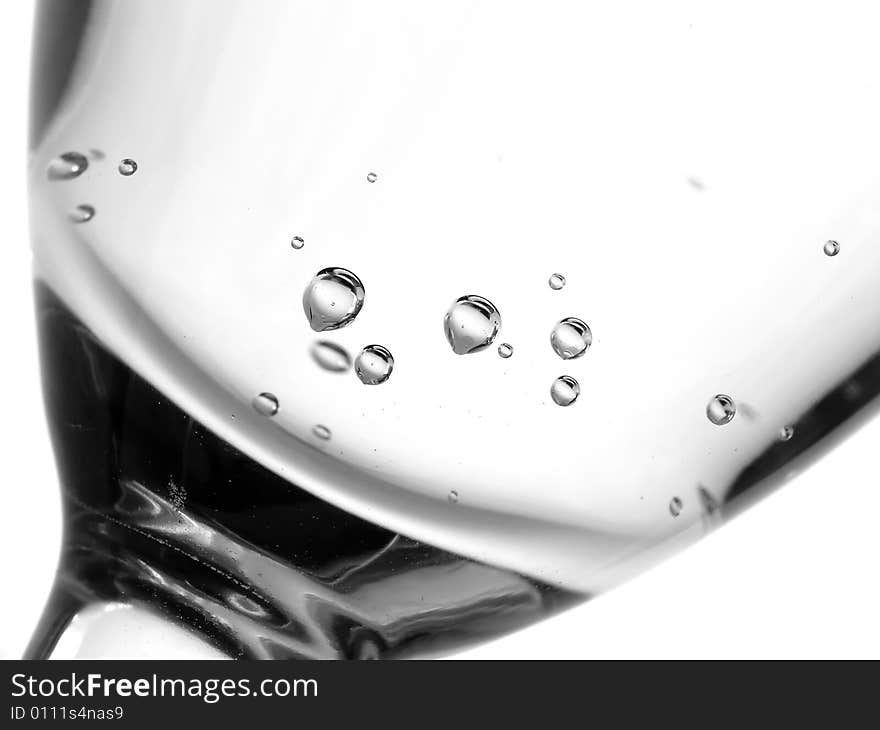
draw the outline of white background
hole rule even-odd
[[[461,655],[470,658],[573,658],[880,657],[880,571],[876,570],[880,543],[876,523],[880,505],[874,455],[880,436],[880,421],[874,421],[775,495],[691,549],[620,588],[566,614]],[[41,610],[51,579],[59,543],[58,495],[40,394],[32,308],[25,183],[27,90],[32,4],[25,0],[4,3],[4,41],[0,46],[0,87],[2,91],[0,197],[5,233],[0,263],[4,347],[0,367],[6,391],[0,428],[3,447],[2,519],[0,523],[0,569],[3,578],[0,599],[0,658],[18,657]]]

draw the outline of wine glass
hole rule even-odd
[[[187,653],[259,658],[364,658],[432,655],[511,630],[601,592],[693,541],[788,478],[871,413],[880,382],[880,246],[878,109],[870,90],[879,53],[857,9],[827,5],[800,9],[796,28],[784,8],[748,3],[733,18],[690,2],[581,8],[564,3],[369,3],[215,0],[70,2],[43,2],[37,18],[30,177],[37,305],[46,403],[63,493],[65,534],[55,587],[27,655],[51,656],[76,624],[100,622],[121,606],[137,617],[139,632],[167,631]]]

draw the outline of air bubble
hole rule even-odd
[[[736,411],[736,407],[732,398],[723,394],[718,394],[712,398],[706,408],[706,414],[711,423],[718,426],[727,424],[734,418]]]
[[[49,180],[57,181],[74,179],[82,174],[89,167],[88,159],[80,153],[76,152],[68,152],[60,155],[51,161],[47,169],[47,176]]]
[[[556,324],[551,332],[550,339],[551,345],[555,353],[564,360],[576,359],[582,356],[590,346],[592,342],[592,333],[588,325],[580,319],[573,317],[567,317]]]
[[[394,368],[394,358],[388,349],[380,345],[367,345],[355,359],[355,371],[361,382],[367,385],[375,385],[385,383],[389,378]]]
[[[457,490],[452,490],[448,493],[447,500],[452,504],[457,504],[459,500],[459,496]]]
[[[136,161],[130,158],[123,158],[118,165],[118,172],[124,176],[131,176],[137,171],[138,165]]]
[[[348,370],[351,366],[351,358],[347,351],[342,347],[334,343],[326,341],[319,341],[313,344],[310,352],[313,359],[319,366],[328,371],[340,373]]]
[[[669,505],[669,511],[673,517],[678,517],[681,513],[683,507],[683,503],[681,499],[676,496],[671,499]]]
[[[477,295],[467,295],[459,298],[451,305],[444,318],[444,330],[447,340],[455,353],[460,355],[478,352],[492,344],[501,326],[500,312],[489,300]]]
[[[378,177],[376,173],[375,172],[371,172],[367,174],[366,178],[369,183],[374,183],[377,181]]]
[[[793,426],[788,425],[779,430],[779,440],[785,442],[790,440],[794,435],[795,430]]]
[[[275,394],[264,392],[256,396],[252,401],[252,405],[255,411],[262,416],[271,417],[277,414],[279,407],[279,402]]]
[[[313,427],[312,432],[314,436],[322,440],[329,440],[331,437],[331,433],[330,429],[323,425],[318,424]]]
[[[824,254],[830,257],[836,256],[840,250],[840,245],[837,241],[831,240],[827,240],[823,247]]]
[[[553,273],[549,278],[548,283],[551,289],[556,291],[560,290],[564,287],[566,283],[566,279],[563,275],[558,273]]]
[[[298,250],[302,249],[304,246],[304,239],[300,236],[295,236],[291,238],[290,244],[293,249]]]
[[[94,217],[96,212],[94,207],[86,204],[82,204],[73,209],[69,214],[69,218],[72,222],[79,223],[84,223],[89,221]]]
[[[580,393],[580,387],[578,382],[572,376],[564,375],[556,379],[551,386],[550,392],[552,400],[559,406],[568,406],[574,403],[577,399]]]
[[[513,353],[514,349],[509,343],[503,343],[499,345],[498,350],[497,350],[500,357],[506,359],[511,357]]]
[[[307,286],[303,295],[303,308],[312,329],[319,332],[342,328],[351,323],[359,313],[364,303],[365,291],[361,280],[349,270],[338,267],[331,267],[319,271]]]

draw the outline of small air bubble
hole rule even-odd
[[[322,440],[329,440],[331,437],[331,433],[330,429],[323,425],[318,424],[314,426],[312,430],[313,435],[318,438]]]
[[[499,357],[506,359],[511,357],[514,351],[514,349],[510,344],[506,343],[499,344],[498,351]]]
[[[727,424],[734,418],[736,411],[736,407],[732,398],[723,394],[718,394],[712,398],[706,408],[706,414],[711,423],[719,426]]]
[[[580,358],[592,344],[592,334],[588,325],[580,319],[573,317],[567,317],[556,324],[551,332],[550,339],[552,348],[557,355],[565,360]]]
[[[457,504],[459,500],[459,496],[457,490],[451,490],[448,494],[448,501],[452,504]]]
[[[378,177],[376,173],[375,172],[371,172],[367,174],[366,178],[369,183],[374,183],[377,181]]]
[[[339,373],[349,370],[351,366],[351,358],[347,351],[342,347],[334,343],[327,341],[319,341],[314,343],[310,351],[312,358],[319,366],[328,371]]]
[[[500,311],[487,299],[477,295],[467,295],[459,298],[451,305],[444,318],[444,330],[447,340],[455,353],[460,355],[478,352],[492,344],[501,326]]]
[[[136,161],[130,158],[124,158],[119,162],[118,169],[119,173],[124,176],[131,176],[137,171],[138,165]]]
[[[580,387],[578,382],[572,376],[564,375],[556,379],[551,386],[550,392],[552,400],[559,406],[568,406],[574,403],[577,399],[580,393]]]
[[[290,242],[291,247],[296,250],[301,250],[304,246],[304,239],[300,236],[293,236]]]
[[[82,204],[73,209],[69,214],[69,219],[75,223],[84,223],[89,221],[94,217],[96,212],[94,207],[86,204]]]
[[[836,256],[840,250],[840,244],[836,241],[832,240],[828,240],[824,245],[823,250],[825,254],[830,257]]]
[[[49,180],[57,181],[74,179],[84,173],[89,164],[87,158],[79,152],[68,152],[60,155],[51,161],[47,169],[47,176]]]
[[[677,496],[672,498],[669,504],[669,511],[673,517],[678,517],[681,513],[683,507],[683,503],[681,499]]]
[[[252,405],[255,411],[262,416],[271,417],[277,414],[279,407],[279,402],[275,394],[264,392],[256,396],[252,401]]]
[[[381,384],[387,381],[391,375],[394,367],[394,358],[388,349],[380,345],[367,345],[355,359],[355,372],[360,381],[367,385],[374,385]]]
[[[794,435],[795,430],[793,426],[788,425],[779,430],[779,440],[785,442],[790,440]]]
[[[553,273],[549,278],[548,283],[551,289],[556,291],[560,290],[564,287],[566,283],[566,279],[563,275],[558,273]]]

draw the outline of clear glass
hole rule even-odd
[[[429,655],[515,628],[603,591],[690,542],[785,480],[870,413],[880,385],[879,109],[874,75],[880,52],[857,6],[828,2],[799,8],[796,24],[783,4],[746,2],[733,17],[696,2],[626,2],[600,7],[560,3],[368,3],[219,0],[58,2],[43,2],[37,24],[30,182],[44,386],[65,501],[65,545],[55,589],[30,654],[49,656],[72,621],[102,606],[130,606],[225,655],[253,657],[357,657]]]

